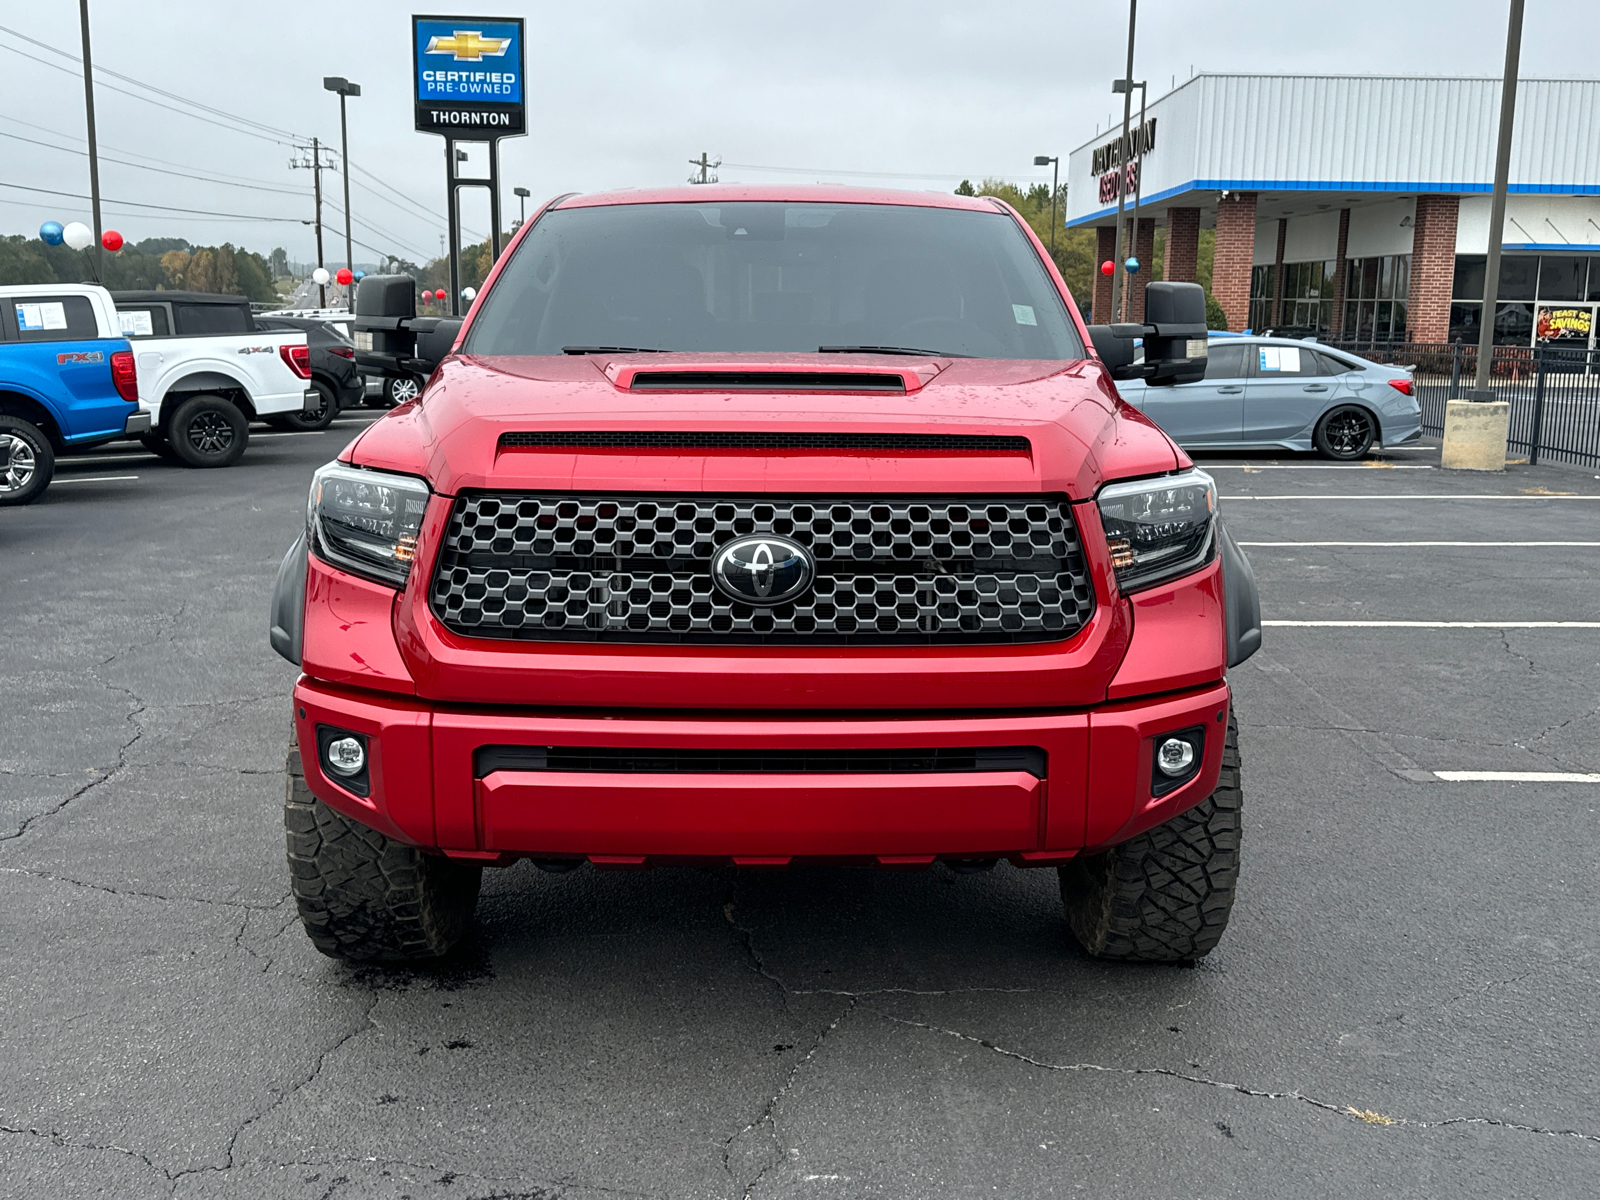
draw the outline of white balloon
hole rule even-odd
[[[83,250],[93,243],[93,235],[88,226],[80,222],[72,222],[65,226],[63,233],[63,239],[68,246],[76,250]]]
[[[475,289],[471,287],[466,287],[462,292],[463,298],[470,302],[475,299],[476,293]]]
[[[313,282],[320,286],[325,285],[330,281],[331,277],[330,273],[324,267],[318,267],[313,271],[312,276]]]

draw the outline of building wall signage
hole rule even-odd
[[[413,15],[415,129],[473,140],[526,133],[524,79],[525,67],[523,18],[438,17]]]
[[[1122,175],[1124,183],[1124,194],[1131,194],[1139,191],[1139,161],[1127,163],[1121,170],[1113,169],[1102,174],[1098,181],[1098,196],[1100,204],[1112,204],[1118,199],[1118,176]]]
[[[1157,120],[1152,117],[1129,132],[1126,138],[1120,136],[1093,150],[1091,160],[1091,174],[1098,177],[1113,171],[1120,164],[1129,163],[1144,154],[1150,153],[1154,147]]]

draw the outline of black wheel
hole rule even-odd
[[[1230,714],[1219,783],[1211,796],[1199,805],[1125,843],[1098,854],[1080,858],[1058,869],[1068,925],[1086,952],[1103,959],[1170,963],[1194,961],[1214,948],[1224,933],[1233,904],[1240,865],[1241,804],[1240,765],[1235,724]]]
[[[145,449],[168,461],[177,461],[177,455],[171,444],[158,433],[152,432],[138,435],[138,440]]]
[[[449,952],[471,927],[483,866],[432,855],[391,839],[328,808],[306,788],[298,748],[291,745],[286,768],[285,824],[291,887],[303,925],[317,949],[328,956],[355,961],[404,961],[437,958]]]
[[[329,427],[337,414],[338,409],[336,399],[331,388],[320,382],[314,382],[311,386],[317,398],[308,402],[308,407],[297,413],[280,414],[279,418],[285,427],[301,431],[319,431]]]
[[[17,418],[0,416],[0,506],[18,506],[30,503],[46,490],[53,476],[54,454],[48,439],[35,425]]]
[[[1376,424],[1371,414],[1365,409],[1355,405],[1343,405],[1330,410],[1319,422],[1314,435],[1314,444],[1322,457],[1342,461],[1355,460],[1364,457],[1376,438]]]
[[[221,397],[213,395],[197,395],[184,400],[177,409],[168,428],[168,439],[177,458],[188,466],[202,468],[230,466],[243,455],[248,441],[248,424],[244,415],[237,407]]]
[[[393,407],[417,398],[421,390],[421,382],[410,376],[402,378],[387,378],[384,387],[384,398],[387,406]]]

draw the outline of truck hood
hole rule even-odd
[[[715,355],[684,353],[547,357],[450,357],[442,363],[422,395],[374,424],[340,457],[360,465],[424,476],[438,494],[453,495],[464,489],[784,492],[850,489],[857,492],[991,491],[1060,493],[1085,501],[1107,480],[1161,474],[1189,463],[1157,427],[1121,399],[1098,361],[1054,362],[841,354]],[[815,376],[825,371],[900,377],[893,390],[819,387]],[[687,434],[719,434],[740,445],[682,445]],[[926,441],[926,435],[1007,439],[999,443]],[[694,372],[691,386],[651,378],[661,372]],[[895,444],[892,435],[910,435],[908,446]],[[562,445],[561,433],[585,435]]]

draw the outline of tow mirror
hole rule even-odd
[[[358,371],[394,378],[427,378],[450,350],[463,323],[460,318],[416,317],[416,282],[410,275],[365,276],[356,292],[354,335]]]
[[[1088,326],[1097,354],[1114,380],[1142,379],[1154,387],[1202,381],[1207,367],[1207,335],[1204,290],[1197,284],[1159,281],[1147,285],[1145,296],[1146,324],[1124,324]],[[1138,353],[1135,342],[1142,342],[1142,358]]]

